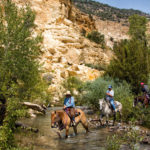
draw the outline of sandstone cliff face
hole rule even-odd
[[[126,26],[120,22],[121,23],[110,21],[103,21],[99,19],[96,16],[95,18],[96,22],[95,22],[97,30],[101,33],[105,35],[105,38],[107,46],[111,47],[112,48],[113,48],[113,44],[115,41],[119,41],[123,39],[129,39],[128,32],[129,28],[130,27]]]
[[[49,86],[49,90],[53,93],[54,97],[54,101],[60,100],[58,99],[63,96],[62,94],[64,90],[61,84],[67,77],[72,76],[80,77],[79,78],[84,81],[89,80],[93,80],[103,73],[99,71],[85,66],[84,64],[96,63],[103,64],[108,64],[110,60],[111,52],[102,50],[97,44],[91,42],[87,39],[81,36],[80,30],[83,28],[88,31],[95,29],[95,25],[94,21],[87,16],[82,13],[74,7],[71,4],[70,0],[23,0],[25,1],[19,0],[14,0],[15,3],[20,7],[26,4],[30,3],[31,8],[36,12],[36,18],[35,23],[37,26],[36,32],[42,32],[44,39],[43,43],[42,54],[40,58],[40,62],[42,65],[42,69],[44,69],[43,77],[49,79],[53,83]]]

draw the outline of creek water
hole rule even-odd
[[[56,129],[52,129],[51,126],[51,121],[50,117],[51,111],[56,110],[61,108],[50,108],[49,110],[48,108],[46,115],[42,116],[38,116],[35,118],[27,118],[21,121],[25,124],[39,129],[39,132],[37,133],[23,131],[20,135],[20,133],[16,133],[16,138],[18,143],[20,143],[20,146],[25,147],[29,147],[34,150],[106,150],[105,146],[106,144],[106,140],[108,136],[112,136],[114,133],[108,131],[108,128],[91,129],[89,133],[86,134],[84,129],[82,125],[78,125],[77,130],[78,128],[78,134],[79,135],[75,136],[72,128],[70,128],[69,133],[69,138],[65,140],[65,130],[61,131],[62,139],[59,139],[58,135],[56,133]],[[150,146],[144,145],[138,145],[138,150],[150,150]],[[126,148],[122,148],[122,150],[127,150]]]

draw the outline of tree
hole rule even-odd
[[[130,27],[129,30],[129,35],[133,38],[143,41],[146,40],[146,28],[147,20],[144,16],[134,15],[130,17],[129,18]]]
[[[118,78],[122,80],[126,80],[127,82],[131,84],[133,92],[138,93],[139,91],[139,85],[141,81],[146,82],[147,82],[148,78],[149,70],[149,50],[147,46],[147,41],[145,31],[146,33],[146,22],[147,22],[145,17],[137,16],[139,15],[134,15],[129,18],[130,25],[129,32],[131,39],[129,40],[124,40],[114,45],[114,52],[115,56],[111,62],[107,69],[106,74],[108,74],[114,78]]]
[[[37,58],[40,53],[42,39],[41,35],[32,36],[35,28],[34,19],[35,21],[35,15],[31,9],[27,6],[19,9],[11,0],[3,0],[0,5],[0,95],[5,98],[6,107],[6,111],[5,116],[3,119],[2,125],[0,128],[0,149],[9,149],[14,143],[13,133],[15,122],[19,116],[23,115],[22,107],[20,106],[20,102],[31,99],[34,92],[36,92],[39,83],[41,83],[41,80],[38,68],[39,68],[39,64]]]

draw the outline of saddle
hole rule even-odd
[[[70,118],[79,116],[80,114],[80,112],[76,112],[78,111],[74,108],[72,107],[68,107],[70,108],[66,108],[65,111]]]
[[[106,100],[107,103],[110,109],[113,111],[113,108],[110,102],[111,101]],[[117,104],[115,100],[114,103],[115,107],[117,107]]]

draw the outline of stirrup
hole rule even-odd
[[[76,125],[75,121],[72,121],[71,124],[72,127]]]

